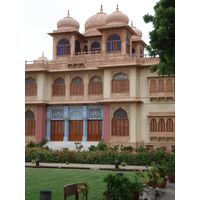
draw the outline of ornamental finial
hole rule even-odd
[[[133,27],[133,20],[131,20],[131,27]]]
[[[101,4],[100,12],[103,12],[103,6]]]
[[[116,11],[118,11],[118,3],[117,6]]]
[[[44,52],[42,52],[42,57],[44,57]]]
[[[69,9],[68,11],[68,16],[70,16]]]

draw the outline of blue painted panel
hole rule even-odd
[[[83,106],[70,106],[69,109],[69,119],[72,120],[82,120],[83,118],[83,113],[82,115],[83,111]]]

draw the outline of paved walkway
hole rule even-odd
[[[68,165],[67,165],[64,163],[39,163],[39,167],[48,168],[56,168],[81,169],[101,170],[111,170],[124,171],[143,170],[147,170],[145,166],[138,166],[128,165],[124,167],[123,168],[120,164],[118,169],[115,169],[115,165],[88,164],[77,164],[71,163]],[[166,187],[164,188],[158,188],[156,189],[161,195],[155,199],[158,200],[175,200],[175,184],[173,183],[167,183]],[[25,162],[25,167],[36,167],[36,164],[33,164],[29,162]],[[140,198],[141,200],[143,199],[141,198]]]

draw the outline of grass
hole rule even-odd
[[[91,200],[103,200],[103,193],[106,188],[106,183],[103,182],[104,177],[108,175],[109,173],[116,174],[116,171],[100,170],[90,170],[74,169],[70,169],[36,168],[29,168],[25,167],[25,200],[36,200],[40,199],[40,191],[44,189],[48,189],[52,191],[52,200],[63,200],[64,198],[63,186],[67,184],[83,181],[87,182],[89,184],[89,188],[88,199]],[[128,171],[123,171],[124,177],[128,177],[131,181],[134,172]],[[74,200],[76,197],[72,196],[66,199],[69,200]]]

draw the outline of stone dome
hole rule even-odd
[[[118,4],[116,10],[116,11],[109,15],[108,16],[106,20],[106,26],[111,26],[115,25],[113,26],[120,25],[128,25],[129,21],[129,20],[128,16],[119,11],[118,6]]]
[[[68,15],[62,19],[58,21],[57,26],[58,30],[62,30],[63,29],[67,30],[71,30],[75,31],[73,30],[79,31],[79,29],[80,25],[78,21],[77,21],[71,17],[70,16],[69,12],[68,10]]]
[[[140,30],[133,26],[133,21],[131,21],[131,27],[137,35],[134,35],[130,38],[135,39],[141,39],[143,34],[142,33]]]
[[[101,4],[101,7],[100,12],[99,12],[92,16],[86,21],[85,26],[85,32],[82,34],[86,35],[90,35],[99,34],[101,33],[96,29],[99,28],[105,25],[105,19],[107,18],[107,14],[103,12],[103,9]]]
[[[42,52],[42,56],[35,60],[36,63],[49,62],[49,59],[46,57],[44,57],[44,52]]]

